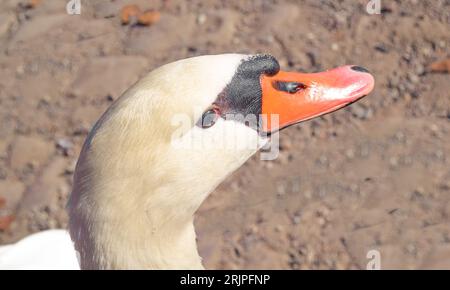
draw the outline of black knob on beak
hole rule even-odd
[[[369,73],[369,72],[366,68],[359,66],[352,66],[351,69],[355,71]]]

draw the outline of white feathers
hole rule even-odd
[[[48,230],[28,236],[15,244],[0,247],[0,269],[4,270],[11,269],[19,269],[23,270],[28,269],[60,269],[75,270],[79,269],[78,261],[72,240],[66,230]]]

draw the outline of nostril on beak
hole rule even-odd
[[[359,66],[352,66],[351,69],[355,71],[369,73],[369,72],[366,68]]]

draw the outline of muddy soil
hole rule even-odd
[[[82,1],[82,15],[67,15],[64,0],[44,0],[34,7],[26,4],[40,1],[6,0],[0,2],[0,197],[7,201],[0,215],[14,215],[14,222],[0,233],[0,245],[13,242],[33,232],[66,226],[67,218],[64,207],[71,188],[71,178],[80,148],[91,126],[104,110],[129,86],[148,71],[170,61],[197,55],[231,52],[250,53],[266,52],[275,55],[284,69],[312,72],[346,64],[357,64],[368,68],[376,78],[376,88],[371,95],[345,109],[318,119],[290,127],[281,133],[281,154],[277,161],[261,161],[257,154],[219,187],[200,208],[196,218],[199,247],[207,268],[220,269],[274,268],[279,269],[365,269],[369,250],[380,251],[382,268],[450,268],[450,74],[429,73],[427,66],[434,61],[450,57],[450,2],[445,0],[413,1],[382,1],[381,15],[366,13],[366,0],[324,1],[311,0],[297,1],[266,0],[258,1],[198,1],[100,0]],[[152,26],[121,25],[119,15],[120,8],[129,3],[138,4],[143,9],[154,9],[161,13],[161,20]]]

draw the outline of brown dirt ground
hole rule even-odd
[[[378,82],[373,94],[350,107],[330,115],[286,129],[281,135],[281,157],[275,162],[263,162],[256,155],[217,189],[199,210],[196,220],[200,251],[208,268],[352,269],[366,267],[366,253],[373,248],[380,251],[382,268],[450,268],[450,74],[430,74],[426,67],[433,61],[450,57],[450,2],[445,0],[427,1],[383,1],[382,15],[370,15],[364,11],[367,0],[351,1],[288,1],[274,0],[252,1],[199,1],[99,0],[83,1],[82,15],[70,16],[65,13],[65,0],[44,0],[34,8],[25,7],[26,0],[0,1],[0,196],[7,200],[1,215],[14,214],[15,220],[8,229],[0,232],[0,244],[12,242],[33,232],[66,226],[67,219],[64,207],[71,185],[71,177],[80,148],[89,128],[115,97],[146,72],[164,63],[195,55],[234,52],[250,53],[267,52],[277,57],[284,68],[290,70],[315,71],[346,64],[356,64],[369,68]],[[118,15],[119,9],[130,2],[144,9],[155,9],[161,12],[161,21],[149,27],[121,26]]]

